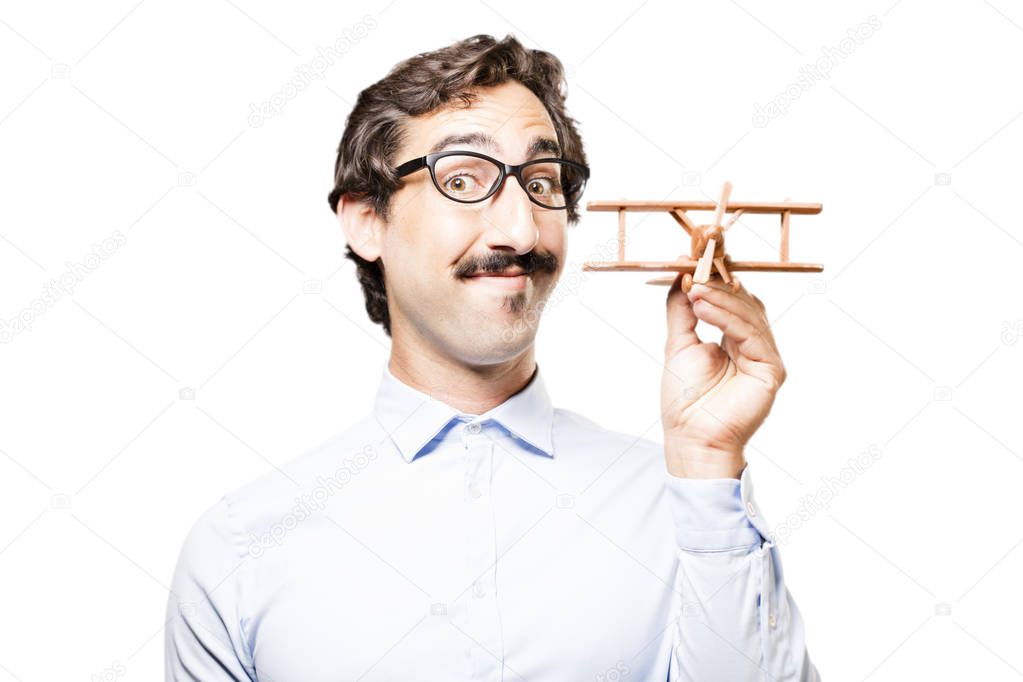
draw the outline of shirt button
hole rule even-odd
[[[754,517],[758,514],[755,506],[751,500],[746,503],[746,509],[750,517]]]
[[[485,588],[483,584],[480,580],[475,580],[473,587],[473,592],[476,597],[481,598],[485,596],[486,592]]]
[[[771,614],[768,619],[769,626],[773,628],[776,626],[776,618],[774,614]]]
[[[478,499],[482,496],[482,492],[478,484],[473,483],[469,486],[469,490],[470,496],[474,499]]]
[[[472,422],[467,424],[466,431],[471,434],[476,434],[480,432],[481,428],[480,424],[477,422]]]

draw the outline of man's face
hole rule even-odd
[[[444,197],[434,185],[426,168],[404,177],[405,186],[392,196],[390,220],[383,230],[381,245],[389,303],[392,338],[409,343],[425,342],[447,354],[469,364],[493,364],[514,358],[533,343],[541,310],[563,269],[568,212],[543,208],[531,202],[516,178],[509,176],[497,194],[478,204],[461,204]],[[437,150],[474,150],[515,166],[532,158],[561,156],[548,150],[527,153],[539,138],[557,145],[557,134],[543,103],[521,83],[510,81],[499,86],[477,90],[478,98],[466,109],[458,99],[456,105],[407,121],[405,142],[396,156],[397,164]],[[527,272],[516,277],[500,276],[502,272]]]

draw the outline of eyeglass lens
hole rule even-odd
[[[443,194],[454,200],[466,202],[478,201],[487,195],[498,181],[501,169],[488,159],[465,155],[449,155],[435,160],[435,180]],[[552,208],[563,208],[577,198],[582,189],[582,174],[573,166],[556,161],[545,161],[530,164],[521,169],[524,188],[532,199],[542,205]]]

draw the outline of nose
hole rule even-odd
[[[501,187],[481,213],[484,222],[485,240],[488,247],[497,250],[510,249],[519,255],[527,253],[535,247],[540,237],[539,228],[534,218],[534,205],[529,199],[524,190],[514,177],[509,175],[504,181]]]

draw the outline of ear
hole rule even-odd
[[[355,253],[364,259],[371,262],[376,260],[381,256],[383,223],[370,201],[361,201],[345,194],[339,201],[337,207],[337,217],[345,236],[347,243]]]

